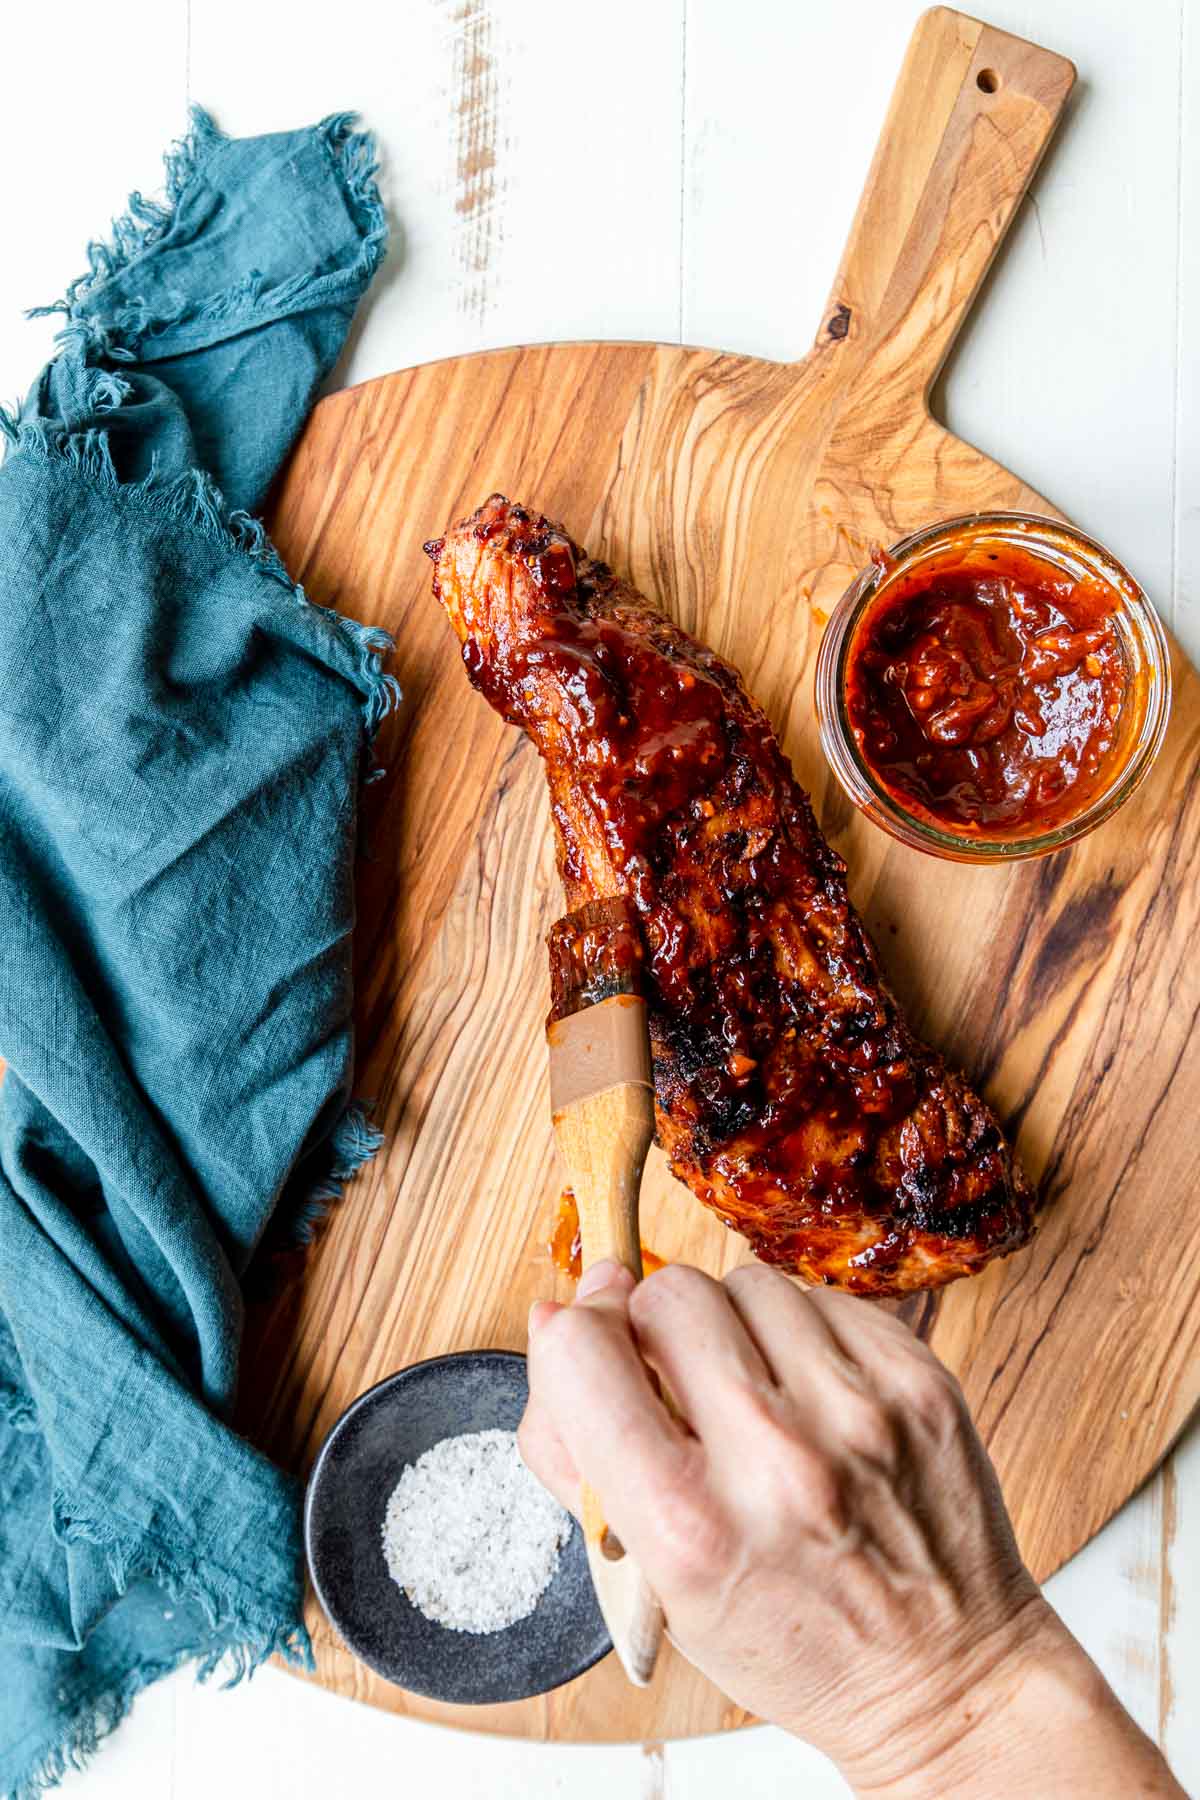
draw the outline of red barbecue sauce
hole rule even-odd
[[[561,1192],[552,1235],[546,1245],[556,1269],[577,1281],[582,1273],[582,1244],[577,1203],[572,1189],[568,1187]],[[641,1248],[644,1277],[665,1266],[664,1260],[642,1242]]]
[[[1107,785],[1116,759],[1123,760],[1130,735],[1126,699],[1131,679],[1117,621],[1122,596],[1101,581],[1073,578],[1030,552],[1010,545],[931,569],[927,566],[885,581],[854,627],[844,665],[847,716],[858,751],[876,781],[910,815],[947,833],[997,839],[1038,837],[1076,819]]]

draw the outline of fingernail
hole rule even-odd
[[[632,1277],[622,1264],[614,1259],[603,1259],[589,1267],[583,1274],[579,1282],[576,1293],[576,1300],[586,1299],[603,1290],[624,1280],[632,1286]]]
[[[531,1340],[535,1334],[561,1307],[556,1301],[538,1300],[531,1305],[527,1326],[527,1335]]]

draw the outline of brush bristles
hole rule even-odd
[[[548,936],[552,1004],[548,1023],[567,1017],[619,994],[643,995],[645,952],[635,906],[626,896],[592,901],[556,922]]]

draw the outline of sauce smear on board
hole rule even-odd
[[[572,1190],[568,1186],[561,1193],[552,1235],[547,1245],[553,1264],[563,1273],[577,1281],[582,1271],[582,1244],[577,1204]],[[644,1244],[641,1245],[644,1277],[664,1266],[664,1260]]]

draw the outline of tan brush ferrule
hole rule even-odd
[[[550,1058],[551,1109],[555,1117],[572,1106],[615,1087],[638,1084],[651,1088],[652,1082],[645,1002],[636,995],[617,995],[548,1025],[547,1030]]]

